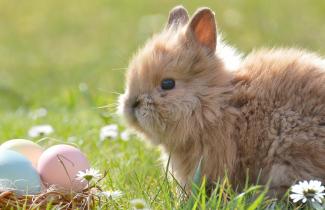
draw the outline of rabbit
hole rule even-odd
[[[282,195],[295,183],[300,180],[313,179],[325,182],[325,61],[317,55],[300,49],[281,48],[255,50],[240,60],[236,54],[225,56],[222,52],[223,44],[219,41],[214,12],[208,8],[199,8],[190,19],[187,10],[182,6],[177,6],[171,10],[168,21],[162,32],[153,36],[131,60],[126,75],[126,89],[119,99],[119,107],[128,125],[155,145],[163,147],[163,154],[170,155],[170,165],[175,177],[188,190],[201,159],[201,174],[205,176],[210,187],[219,179],[227,177],[235,188],[242,189],[247,179],[253,183],[268,184],[270,192],[275,195]],[[229,64],[237,63],[233,70]]]

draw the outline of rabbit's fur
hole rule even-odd
[[[253,52],[246,56],[235,71],[230,71],[218,50],[217,35],[214,14],[209,8],[200,8],[190,20],[185,9],[180,6],[172,9],[166,28],[159,34],[154,36],[134,57],[129,66],[125,92],[120,99],[120,107],[129,125],[155,144],[162,145],[167,154],[171,154],[171,165],[175,175],[183,185],[189,185],[199,161],[202,157],[202,172],[211,184],[227,174],[234,186],[243,186],[248,173],[250,181],[255,182],[259,177],[260,183],[265,184],[270,180],[270,187],[273,192],[283,194],[295,181],[306,179],[316,179],[325,182],[325,62],[315,54],[295,49],[266,49]],[[173,78],[176,83],[175,89],[164,90],[159,86],[164,78]]]

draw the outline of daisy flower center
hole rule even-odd
[[[145,207],[145,205],[144,204],[139,202],[140,203],[136,203],[135,206],[135,208],[140,209],[144,209]]]
[[[313,189],[306,189],[308,190],[304,190],[303,193],[306,198],[314,198],[316,191]]]
[[[88,182],[92,180],[93,176],[94,175],[84,175],[83,178],[88,181]]]

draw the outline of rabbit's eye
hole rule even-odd
[[[172,79],[166,79],[162,80],[161,84],[161,88],[164,90],[170,90],[174,88],[175,86],[175,81]]]

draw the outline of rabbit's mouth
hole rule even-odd
[[[153,132],[153,131],[157,132],[161,131],[165,129],[164,123],[162,122],[161,117],[158,110],[157,109],[157,104],[156,104],[151,96],[147,94],[144,94],[134,100],[131,106],[131,108],[133,115],[137,121],[139,125],[140,126],[145,130],[149,132]]]
[[[119,107],[119,113],[122,114],[127,121],[128,124],[141,132],[151,136],[155,133],[159,132],[165,129],[165,125],[162,121],[153,98],[148,94],[144,94],[138,97],[129,97],[125,94],[120,97],[119,102],[120,106]]]

